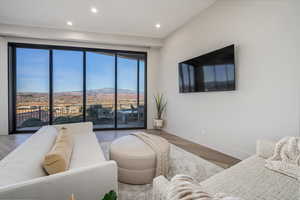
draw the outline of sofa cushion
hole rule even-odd
[[[62,128],[59,132],[53,147],[51,150],[45,157],[43,164],[44,169],[46,170],[48,174],[53,174],[61,172],[68,170],[71,156],[73,148],[73,140],[72,136],[68,131],[66,128]]]
[[[74,146],[71,158],[69,169],[73,169],[81,167],[84,167],[92,165],[97,164],[100,162],[106,161],[104,154],[101,148],[96,136],[94,132],[81,132],[83,133],[79,133],[73,134],[74,144]]]
[[[249,158],[230,168],[225,170],[200,183],[208,192],[212,193],[223,192],[221,193],[231,194],[235,196],[238,196],[246,200],[298,200],[300,196],[300,182],[295,179],[279,173],[270,170],[265,167],[265,160],[257,156],[253,156]]]
[[[56,128],[49,126],[45,126],[38,131],[34,134],[26,141],[4,158],[0,162],[0,186],[2,186],[28,180],[47,175],[42,167],[42,164],[44,157],[49,151],[52,147],[58,133]]]

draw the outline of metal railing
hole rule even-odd
[[[34,106],[27,108],[24,106],[19,106],[16,110],[16,124],[17,128],[33,127],[46,125],[49,124],[50,116],[49,106]],[[92,105],[87,105],[86,110],[86,117],[87,121],[91,121],[97,124],[108,124],[113,122],[115,118],[114,104],[105,104],[105,107],[100,104],[96,104]],[[69,123],[83,121],[83,105],[69,105],[65,106],[53,106],[53,123],[57,124],[71,122]],[[143,122],[144,118],[144,106],[137,107],[136,105],[121,103],[123,104],[118,104],[117,117],[118,123],[122,124],[126,124],[132,122]]]

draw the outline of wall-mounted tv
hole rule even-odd
[[[179,89],[180,93],[198,92],[221,91],[228,91],[235,90],[236,87],[235,82],[235,70],[234,45],[229,46],[204,55],[179,63]]]

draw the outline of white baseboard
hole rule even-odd
[[[0,130],[0,135],[8,135],[8,132],[1,132]]]

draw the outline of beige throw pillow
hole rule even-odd
[[[49,175],[61,172],[68,170],[71,156],[73,149],[73,140],[72,135],[68,132],[66,128],[62,127],[60,130],[53,147],[50,152],[46,155],[44,159],[43,166],[46,171]]]

